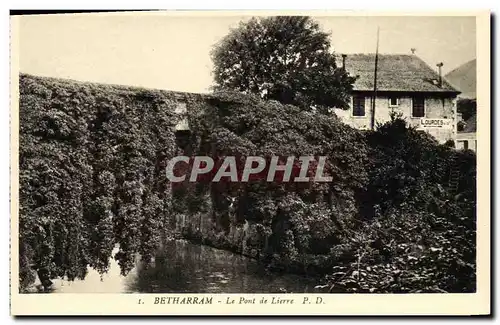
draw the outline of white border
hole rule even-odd
[[[155,8],[214,9],[272,9],[276,8],[287,9],[324,9],[333,4],[331,2],[310,0],[305,3],[297,1],[285,1],[279,2],[255,0],[248,3],[235,3],[231,1],[223,1],[217,0],[211,1],[209,5],[202,1],[188,1],[184,0],[170,1],[166,5],[165,1],[158,1],[142,0],[139,7],[138,2],[124,1],[116,3],[94,0],[65,2],[52,0],[41,3],[37,1],[4,1],[1,6],[19,9],[34,9],[39,8],[43,5],[46,9],[56,9],[60,8],[73,9],[99,9],[117,8],[122,9]],[[391,9],[407,10],[416,9],[432,10],[452,8],[456,10],[484,8],[495,8],[494,12],[498,10],[498,1],[491,1],[477,0],[473,2],[445,1],[438,2],[430,0],[422,0],[410,3],[406,2],[381,0],[376,2],[370,1],[358,1],[352,0],[344,3],[335,3],[337,9],[374,9],[378,10]],[[2,189],[2,207],[6,212],[9,207],[7,183],[7,167],[10,162],[6,159],[7,155],[3,155],[1,159],[5,178]],[[6,63],[2,66],[7,71],[8,57],[8,15],[3,15],[2,25],[3,29],[1,35],[3,39],[2,45],[6,48],[3,52]],[[8,135],[8,112],[4,110],[4,116],[1,120],[4,125],[0,130]],[[4,218],[6,224],[3,228],[5,232],[4,238],[5,242],[3,246],[6,253],[5,262],[8,256],[7,245],[7,238],[8,220]],[[7,77],[4,81],[5,100],[9,98],[9,81]],[[9,148],[8,136],[4,136],[1,143],[5,153]],[[500,124],[500,114],[496,114],[495,124]],[[422,319],[427,323],[431,323],[437,320]],[[8,308],[8,303],[4,300],[3,308]],[[500,194],[496,193],[495,202],[500,198]],[[101,320],[90,319],[90,321],[99,323]],[[497,98],[495,107],[500,107]],[[4,279],[6,279],[7,269],[3,269],[5,274]],[[258,319],[259,323],[266,322],[266,320]],[[384,318],[377,320],[385,323]],[[497,85],[494,91],[499,90]],[[339,318],[334,321],[343,321]],[[9,291],[6,287],[4,292]],[[495,144],[499,143],[497,138]],[[13,321],[11,317],[8,322]]]

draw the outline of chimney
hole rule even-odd
[[[413,54],[415,54],[416,48],[411,48],[412,55]]]
[[[437,65],[439,72],[439,76],[438,83],[439,87],[442,87],[442,72],[441,67],[442,69],[443,63],[441,62],[437,64]]]
[[[342,66],[344,70],[346,70],[346,66],[345,64],[347,55],[346,54],[342,54]]]

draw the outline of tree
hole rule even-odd
[[[474,99],[462,98],[457,101],[457,112],[462,114],[462,117],[464,121],[466,121],[476,113],[476,107],[477,109],[476,100]]]
[[[355,78],[351,77],[341,68],[337,67],[334,54],[330,50],[329,34],[321,31],[319,25],[309,17],[303,16],[277,16],[264,18],[252,18],[247,22],[243,22],[215,45],[212,54],[214,65],[215,90],[225,89],[258,94],[264,99],[273,99],[286,104],[292,104],[307,110],[314,107],[322,111],[332,107],[347,108],[350,92]]]

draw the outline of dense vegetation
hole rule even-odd
[[[476,252],[476,157],[472,151],[457,151],[445,145],[439,145],[427,134],[408,127],[402,119],[396,118],[366,135],[370,149],[369,180],[365,194],[363,222],[357,226],[343,248],[343,256],[348,256],[345,264],[336,266],[333,274],[327,277],[330,290],[361,292],[474,292],[476,287],[475,259]]]
[[[331,290],[367,292],[433,292],[438,291],[467,292],[475,290],[475,191],[475,154],[470,151],[457,151],[445,145],[440,145],[429,135],[408,126],[398,115],[375,131],[364,132],[350,128],[333,116],[305,112],[293,106],[281,105],[275,101],[263,102],[254,97],[222,92],[217,98],[215,105],[198,119],[195,129],[202,142],[210,142],[210,153],[218,157],[237,154],[266,156],[273,155],[328,155],[327,173],[333,177],[332,183],[309,183],[305,185],[262,182],[241,183],[231,186],[216,184],[212,190],[215,224],[221,226],[214,231],[215,236],[202,236],[210,243],[260,258],[276,268],[309,273],[318,272],[322,273],[335,268],[334,274],[326,279]],[[243,249],[237,247],[240,243],[231,239],[231,224],[249,223]],[[199,153],[208,154],[201,146]]]
[[[23,288],[32,283],[36,270],[41,280],[65,276],[71,279],[85,276],[87,265],[105,273],[114,245],[119,244],[120,250],[115,256],[125,274],[131,269],[138,254],[148,262],[160,243],[161,235],[184,214],[188,220],[180,226],[182,235],[188,238],[255,257],[273,268],[288,271],[325,274],[325,289],[335,291],[372,292],[434,292],[438,291],[465,292],[475,291],[475,154],[469,151],[458,151],[439,144],[427,134],[410,128],[399,118],[379,127],[377,131],[363,132],[345,125],[334,115],[317,114],[275,101],[263,101],[256,96],[225,92],[203,97],[121,87],[86,84],[25,76],[21,76],[20,129],[20,275]],[[285,183],[257,180],[246,183],[211,182],[182,183],[170,188],[164,172],[165,161],[177,154],[201,154],[219,158],[234,155],[242,159],[246,156],[324,155],[328,157],[325,172],[333,177],[332,183]],[[191,130],[182,145],[172,130],[179,120],[174,111],[178,100],[187,102]]]
[[[136,253],[140,253],[146,260],[156,249],[164,222],[168,216],[168,211],[162,162],[174,155],[176,148],[173,127],[176,123],[173,113],[176,103],[173,94],[139,89],[80,83],[20,75],[20,223],[20,271],[21,287],[25,288],[35,280],[35,270],[43,283],[54,277],[83,278],[89,265],[102,273],[107,271],[113,248],[119,243],[120,249],[116,256],[124,274],[132,268]]]
[[[304,265],[300,259],[310,254],[324,253],[344,236],[343,228],[349,228],[356,211],[356,197],[368,179],[363,163],[367,160],[367,150],[360,132],[344,125],[334,116],[319,115],[301,110],[294,106],[283,105],[275,101],[262,101],[252,96],[244,96],[234,93],[220,93],[212,101],[213,105],[199,116],[192,118],[192,124],[201,144],[197,154],[208,154],[220,158],[230,155],[244,156],[312,156],[319,155],[328,156],[325,172],[333,176],[333,183],[291,183],[269,182],[264,179],[246,183],[228,184],[223,182],[212,184],[212,197],[214,205],[214,216],[220,232],[218,237],[213,239],[217,245],[237,249],[241,242],[230,240],[228,235],[231,231],[231,226],[250,224],[245,241],[248,255],[269,258],[286,265]]]
[[[268,17],[252,18],[233,29],[215,45],[212,54],[214,66],[214,78],[217,90],[230,90],[256,94],[264,99],[273,99],[285,104],[292,104],[308,111],[313,107],[325,112],[332,107],[347,108],[354,78],[348,75],[343,68],[338,67],[336,60],[331,48],[330,35],[320,30],[319,24],[310,17],[304,16],[274,16]]]

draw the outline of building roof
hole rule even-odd
[[[474,133],[476,132],[477,124],[477,117],[475,112],[470,118],[465,121],[465,126],[463,130],[457,132],[460,133]]]
[[[398,54],[378,54],[377,82],[377,91],[423,92],[453,93],[457,94],[461,92],[451,85],[443,78],[441,88],[439,85],[439,76],[437,72],[430,67],[416,55]],[[345,58],[346,70],[353,76],[358,76],[354,86],[354,90],[365,91],[373,91],[374,81],[375,54],[350,54]],[[340,58],[339,65],[340,67],[342,58]]]
[[[459,97],[472,99],[476,98],[476,58],[458,67],[445,75],[445,78],[454,86],[462,92]]]

